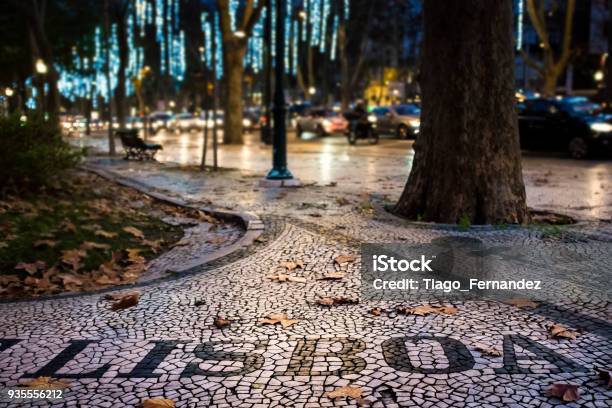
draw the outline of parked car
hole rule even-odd
[[[182,113],[174,116],[167,124],[168,130],[181,133],[195,131],[199,130],[203,128],[203,122],[200,118],[196,116],[191,113]]]
[[[373,109],[370,116],[372,123],[373,121],[375,131],[379,134],[389,134],[394,135],[398,138],[402,139],[411,138],[415,138],[419,132],[420,126],[420,108],[414,104],[404,104],[387,107],[378,107]]]
[[[151,132],[155,134],[160,131],[168,129],[168,123],[172,120],[173,116],[167,112],[160,111],[150,114],[148,119]]]
[[[574,97],[549,99],[542,98],[524,101],[524,105],[519,111],[519,126],[521,147],[530,150],[567,151],[571,157],[578,159],[585,158],[596,152],[608,151],[612,150],[612,115],[601,115],[601,107],[585,98]]]
[[[340,133],[343,134],[347,133],[348,129],[348,121],[341,115],[337,112],[323,108],[318,108],[316,109],[309,109],[305,111],[301,117],[297,118],[296,123],[296,132],[298,137],[302,137],[302,134],[307,132],[316,134],[319,137]]]

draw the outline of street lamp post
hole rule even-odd
[[[284,90],[284,75],[285,67],[284,60],[285,26],[286,0],[276,0],[276,25],[275,30],[276,36],[275,51],[275,78],[274,101],[273,111],[274,117],[273,142],[273,167],[269,172],[267,176],[267,180],[289,180],[293,179],[293,174],[287,169],[287,157],[286,150],[287,146],[286,135],[286,110]]]

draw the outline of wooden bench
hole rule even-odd
[[[155,156],[159,150],[164,148],[158,144],[146,144],[138,135],[138,129],[122,129],[116,131],[115,134],[120,137],[123,148],[125,152],[125,159],[127,160],[131,159],[142,160],[155,160]]]

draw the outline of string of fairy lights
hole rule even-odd
[[[126,95],[133,95],[135,91],[132,81],[145,66],[145,49],[143,43],[149,38],[148,33],[153,33],[159,50],[159,61],[151,66],[152,70],[161,76],[165,76],[178,86],[185,81],[187,68],[186,53],[186,35],[181,23],[181,9],[186,2],[179,0],[132,0],[128,6],[126,30],[128,57],[125,78]],[[70,65],[53,65],[59,75],[58,88],[61,95],[72,102],[82,98],[93,99],[95,108],[100,97],[106,104],[119,81],[120,59],[118,29],[117,24],[112,24],[107,39],[103,25],[96,26],[90,39],[83,43],[93,42],[93,50],[76,43]],[[332,60],[336,59],[340,18],[349,19],[350,0],[287,0],[284,53],[286,74],[297,76],[300,52],[308,47]],[[223,50],[219,14],[215,7],[210,7],[200,15],[202,35],[200,50],[200,62],[210,70],[214,69],[219,80],[223,75]],[[256,74],[262,71],[264,66],[265,7],[248,40],[247,49],[244,60],[245,69]],[[229,0],[231,29],[237,31],[237,19],[244,4],[243,0]],[[30,98],[27,103],[30,108],[36,108],[37,92],[30,78]],[[271,51],[274,55],[276,40],[273,29]],[[276,22],[275,13],[271,13],[273,28]],[[271,0],[271,10],[275,10],[275,0]],[[216,48],[216,56],[211,54]],[[333,7],[336,3],[341,6]]]

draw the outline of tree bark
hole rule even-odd
[[[243,108],[242,104],[243,90],[242,84],[244,68],[243,66],[244,52],[244,48],[237,44],[230,45],[224,42],[225,92],[224,144],[243,144],[243,127],[242,122]]]
[[[424,25],[421,132],[414,147],[415,153],[414,161],[408,181],[394,212],[405,217],[443,223],[455,223],[466,220],[473,224],[520,223],[528,221],[528,217],[522,173],[514,85],[514,58],[512,30],[512,0],[489,1],[481,0],[425,0],[424,5]]]
[[[115,100],[117,120],[119,124],[119,128],[125,128],[127,112],[126,99],[126,73],[129,55],[129,48],[127,38],[127,18],[129,18],[128,9],[129,2],[128,1],[117,4],[118,9],[116,15],[119,55],[119,63],[117,79],[118,83],[115,93]]]

